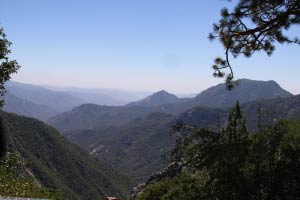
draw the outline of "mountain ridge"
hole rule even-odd
[[[95,158],[88,155],[88,153],[68,141],[53,128],[33,118],[19,116],[15,114],[11,114],[0,111],[1,130],[4,131],[7,141],[8,151],[15,152],[19,152],[26,161],[30,163],[29,167],[34,176],[43,186],[57,190],[61,190],[64,199],[76,200],[83,199],[92,199],[105,198],[112,195],[119,197],[121,199],[125,199],[129,194],[132,183],[127,176],[117,171],[110,166]]]
[[[169,93],[168,92],[164,90],[159,90],[161,91],[156,92],[149,96],[139,101],[129,103],[127,106],[142,106],[149,107],[160,106],[165,104],[169,104],[176,103],[180,102],[180,100],[176,95]]]
[[[44,121],[48,120],[49,118],[59,114],[59,111],[49,106],[43,105],[39,105],[26,100],[20,98],[13,95],[8,92],[7,92],[4,97],[5,103],[3,107],[3,110],[7,112],[19,114],[19,115],[31,117]]]
[[[227,108],[234,105],[236,101],[240,101],[241,104],[253,101],[274,98],[282,96],[288,97],[293,95],[284,90],[274,81],[255,81],[246,79],[240,80],[240,85],[235,87],[232,91],[228,91],[225,84],[220,84],[216,86],[209,88],[198,95],[195,98],[181,99],[163,90],[157,92],[139,101],[131,103],[125,106],[100,106],[92,104],[84,104],[73,109],[50,118],[47,122],[61,131],[85,129],[92,129],[105,126],[124,125],[129,123],[136,118],[145,117],[152,112],[163,112],[171,114],[178,114],[195,107]],[[269,88],[268,92],[261,92],[261,89],[265,90]]]
[[[35,104],[48,106],[53,108],[61,112],[63,112],[71,109],[74,107],[84,103],[84,101],[80,99],[74,97],[70,95],[63,92],[55,91],[48,89],[44,88],[40,86],[9,81],[5,85],[6,88],[9,93],[17,97],[33,103]]]
[[[199,94],[192,100],[191,105],[199,105],[204,106],[221,108],[233,106],[237,100],[242,104],[247,102],[266,99],[271,99],[279,97],[286,97],[293,96],[291,93],[285,90],[276,82],[272,80],[268,81],[261,81],[246,79],[240,79],[237,86],[236,86],[230,91],[226,88],[226,84],[219,84],[215,86],[209,88],[205,90]]]
[[[175,139],[170,133],[171,127],[179,121],[203,128],[219,129],[224,126],[227,120],[229,108],[219,108],[201,107],[197,106],[187,110],[185,112],[175,115],[165,113],[161,114],[153,113],[143,118],[136,119],[128,124],[122,126],[99,129],[85,130],[71,130],[67,132],[63,132],[70,140],[86,149],[94,155],[106,161],[120,170],[129,174],[138,182],[142,181],[153,173],[158,169],[167,167],[160,156],[168,152],[175,143]],[[255,101],[242,104],[241,108],[246,118],[247,126],[251,132],[256,130],[258,125],[257,117],[260,110],[263,111],[262,119],[265,125],[272,125],[281,119],[300,119],[300,95],[297,95],[289,97]],[[163,116],[169,116],[164,118]],[[143,156],[140,156],[141,152]]]

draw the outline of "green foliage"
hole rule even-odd
[[[71,141],[87,149],[100,159],[105,161],[119,170],[129,175],[134,181],[139,182],[145,181],[149,176],[167,165],[166,159],[162,159],[162,154],[169,151],[174,141],[170,136],[169,124],[173,120],[173,116],[165,113],[153,113],[143,119],[137,119],[125,126],[104,128],[97,130],[91,130],[71,131],[65,134]]]
[[[183,190],[181,195],[198,194],[194,199],[227,199],[238,200],[242,199],[249,200],[262,199],[260,200],[283,199],[291,200],[300,198],[300,174],[299,170],[300,164],[300,121],[281,121],[273,127],[262,130],[249,135],[245,125],[245,120],[238,104],[230,111],[227,124],[221,131],[213,131],[183,124],[178,124],[174,129],[177,136],[177,144],[172,153],[172,160],[183,163],[185,167],[184,173],[188,174],[192,177],[196,177],[201,174],[201,184],[197,184],[198,188],[193,188],[192,191],[187,190]],[[181,178],[181,173],[172,180],[164,180],[155,184],[147,186],[143,193],[139,196],[140,200],[148,199],[157,193],[158,199],[175,199],[172,197],[166,197],[171,189],[169,189],[177,186],[172,186],[173,182]],[[191,183],[187,182],[180,187],[188,186]]]
[[[67,141],[54,129],[37,120],[31,118],[21,117],[14,114],[9,114],[1,112],[0,115],[5,126],[4,130],[7,137],[8,146],[10,151],[19,151],[23,158],[29,162],[29,167],[37,180],[44,186],[56,190],[62,190],[62,199],[91,199],[104,198],[107,196],[116,196],[121,199],[125,199],[131,188],[131,181],[124,175],[89,155],[81,149]]]
[[[300,121],[280,121],[277,125],[264,131],[254,134],[251,139],[253,140],[252,149],[253,153],[250,158],[250,162],[253,163],[251,170],[253,176],[256,176],[255,182],[260,184],[254,189],[260,191],[260,195],[266,199],[299,199],[300,195],[300,171],[299,173],[300,162],[299,158],[300,154]]]
[[[205,192],[203,189],[205,182],[202,180],[206,180],[200,175],[196,175],[192,176],[188,174],[184,173],[172,179],[170,179],[164,180],[158,183],[149,185],[138,197],[137,200],[170,200],[168,199],[177,200],[192,200],[202,198],[206,197],[205,196]]]
[[[49,189],[40,186],[33,177],[28,174],[28,165],[19,155],[15,153],[7,153],[7,154],[4,160],[0,161],[0,195],[3,196],[21,197],[32,198],[38,198],[57,199],[61,199],[59,193]]]
[[[232,68],[229,61],[229,54],[232,54],[233,57],[237,57],[241,54],[247,57],[249,57],[257,51],[265,51],[270,56],[275,49],[275,42],[281,43],[291,43],[300,44],[300,38],[290,38],[285,32],[292,26],[300,26],[300,0],[240,0],[232,11],[230,11],[226,8],[222,9],[221,14],[221,18],[219,22],[213,25],[213,33],[209,33],[209,38],[212,40],[216,38],[222,43],[225,50],[226,59],[216,57],[213,67],[214,71],[214,76],[219,77],[223,77],[226,75],[226,82],[230,90],[234,85],[233,82],[234,76]],[[224,69],[230,69],[230,73],[225,74]]]
[[[0,96],[4,96],[5,90],[4,83],[9,80],[10,80],[12,74],[17,73],[17,71],[20,67],[16,61],[14,60],[10,60],[8,56],[11,52],[10,48],[11,42],[9,42],[6,38],[6,34],[4,33],[4,29],[0,27]],[[0,159],[3,157],[6,151],[6,145],[5,138],[2,131],[1,132],[1,127],[0,127]],[[2,107],[4,103],[4,99],[0,99],[0,108]],[[1,126],[1,122],[0,120],[0,126]]]
[[[194,107],[193,109],[189,109],[177,115],[170,115],[162,113],[154,113],[147,116],[149,117],[142,117],[131,122],[123,126],[113,126],[105,127],[100,120],[98,124],[92,125],[90,130],[84,127],[82,129],[62,132],[72,142],[86,149],[101,160],[104,160],[122,172],[126,173],[135,181],[139,183],[145,181],[151,175],[167,166],[167,160],[161,156],[163,154],[172,149],[175,143],[174,135],[170,135],[170,127],[175,125],[176,121],[182,121],[188,124],[193,124],[199,127],[208,127],[213,130],[225,124],[228,116],[228,109],[220,109],[201,107]],[[262,108],[267,113],[271,113],[272,115],[263,114],[260,119],[269,126],[273,126],[276,121],[283,118],[287,118],[300,119],[300,117],[296,118],[297,113],[300,114],[300,94],[289,98],[280,98],[248,103],[242,106],[249,131],[257,130],[257,111]],[[239,99],[243,102],[251,99],[254,91],[250,89],[253,83],[244,87],[242,83],[239,87],[232,91],[227,91],[224,84],[222,84],[223,90],[216,91],[226,91],[224,96],[228,97],[232,94],[235,98],[226,99],[218,98],[214,102],[219,105],[233,105],[234,99]],[[273,88],[274,82],[267,82],[265,86],[259,82],[255,84],[255,88],[259,87],[261,90],[255,99],[260,99],[262,92],[274,97],[272,94],[289,95],[280,89]],[[79,121],[71,116],[64,119],[64,121],[76,122]],[[78,119],[82,118],[86,119],[87,113],[84,115],[78,115]],[[246,98],[241,98],[247,93],[252,94]],[[91,128],[97,125],[102,128]],[[113,116],[110,120],[117,120]],[[93,106],[95,111],[97,106]],[[78,114],[83,111],[78,110]],[[110,116],[109,111],[106,116]],[[239,92],[240,88],[244,91]],[[267,87],[270,83],[271,87]],[[220,97],[225,93],[221,93]]]
[[[11,42],[10,42],[6,39],[6,35],[3,28],[0,28],[0,95],[3,96],[5,92],[5,90],[4,83],[10,79],[11,78],[11,74],[17,73],[17,71],[20,67],[16,61],[14,60],[10,60],[8,56],[11,52],[10,48]],[[3,100],[0,100],[0,107],[4,106],[3,105]]]

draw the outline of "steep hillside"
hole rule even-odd
[[[245,113],[249,128],[253,129],[259,125],[258,119],[261,118],[261,123],[269,125],[273,125],[275,123],[280,119],[284,118],[291,119],[296,119],[296,120],[300,119],[300,95],[296,95],[291,97],[285,98],[279,98],[268,100],[251,102],[246,104],[242,107]]]
[[[253,131],[257,129],[260,124],[264,126],[268,126],[273,125],[281,119],[300,119],[300,95],[296,95],[289,97],[283,98],[279,98],[264,100],[249,102],[241,105],[242,110],[245,116],[247,125],[249,130]],[[215,123],[221,125],[225,122],[227,115],[229,109],[221,109],[207,108],[195,107],[184,113],[180,115],[178,119],[198,126],[203,127],[203,124],[210,123],[208,122]],[[213,120],[218,118],[219,122],[215,120]]]
[[[71,141],[85,148],[93,154],[100,158],[105,160],[122,171],[128,173],[137,181],[144,181],[146,177],[153,173],[158,169],[162,169],[166,164],[162,155],[168,151],[174,143],[174,139],[170,131],[172,126],[178,121],[182,121],[186,123],[200,127],[207,127],[217,129],[223,127],[227,119],[228,109],[222,109],[203,107],[195,107],[184,112],[178,115],[172,115],[160,113],[154,113],[123,126],[98,129],[81,130],[64,132]],[[242,105],[242,109],[245,114],[247,125],[251,131],[257,129],[258,123],[257,119],[259,114],[263,124],[266,126],[270,125],[282,118],[287,118],[300,119],[300,95],[290,97],[252,102]]]
[[[72,108],[81,104],[85,102],[84,101],[80,99],[74,97],[64,92],[60,92],[47,89],[42,87],[29,84],[19,83],[10,81],[5,84],[7,91],[11,94],[17,97],[33,103],[36,104],[51,107],[61,112],[63,112],[72,109]]]
[[[242,79],[239,84],[234,90],[229,92],[223,84],[216,86],[205,91],[193,99],[180,99],[162,91],[140,101],[124,106],[113,107],[88,104],[77,107],[70,111],[51,118],[48,122],[52,125],[57,128],[73,142],[85,148],[91,153],[113,165],[122,171],[131,175],[136,181],[140,181],[165,165],[161,157],[172,145],[174,141],[170,133],[170,127],[180,121],[201,127],[219,128],[223,126],[227,119],[228,107],[233,104],[238,100],[243,103],[242,108],[246,114],[247,124],[251,131],[256,129],[258,125],[257,119],[259,115],[266,125],[274,123],[265,120],[268,119],[275,121],[282,118],[299,117],[300,115],[299,106],[299,96],[293,96],[279,87],[274,81],[254,81]],[[263,111],[262,114],[257,114],[259,109]],[[266,113],[272,113],[275,115],[271,117]],[[272,97],[276,97],[276,99],[268,99]],[[256,100],[253,102],[248,102],[251,100]]]
[[[227,112],[224,110],[219,109],[215,108],[201,107],[195,107],[179,115],[176,119],[176,121],[181,121],[185,123],[193,125],[204,128],[213,128],[222,127],[227,118]]]
[[[282,96],[282,98],[292,96],[290,93],[283,89],[274,81],[257,81],[245,79],[239,80],[239,85],[230,91],[226,89],[226,84],[220,84],[216,86],[210,88],[202,92],[198,95],[192,100],[191,105],[198,106],[204,106],[220,108],[226,108],[234,105],[236,101],[240,101],[240,103],[246,103],[252,101],[260,100],[277,98]]]
[[[110,126],[119,126],[124,125],[128,123],[137,118],[144,117],[149,114],[158,110],[159,109],[155,109],[146,107],[134,106],[130,107],[124,106],[103,106],[92,104],[84,104],[75,108],[70,111],[63,113],[49,119],[48,123],[56,128],[61,131],[73,130],[82,129],[92,129],[105,127]]]
[[[163,113],[153,113],[144,118],[137,119],[123,126],[98,129],[78,130],[72,130],[64,132],[63,133],[69,140],[81,146],[97,157],[106,161],[120,170],[128,174],[138,182],[143,181],[152,174],[166,165],[165,158],[163,158],[163,154],[167,153],[174,144],[174,138],[171,133],[172,126],[176,124],[177,121],[182,121],[190,124],[194,124],[203,127],[208,127],[215,128],[224,123],[227,115],[225,111],[211,108],[203,108],[199,107],[188,111],[179,116]]]
[[[172,115],[161,113],[153,113],[143,119],[137,119],[125,126],[118,127],[114,127],[98,130],[69,131],[64,133],[71,141],[87,149],[90,153],[107,162],[124,172],[128,174],[137,181],[143,180],[156,171],[165,166],[165,163],[162,154],[166,152],[172,145],[174,141],[170,136],[171,126],[172,126],[174,117]]]
[[[51,117],[58,114],[60,112],[54,108],[47,106],[35,104],[26,100],[24,100],[13,95],[9,93],[6,93],[4,98],[5,100],[5,104],[3,108],[3,110],[9,112],[18,114],[24,116],[32,117],[40,120],[45,121]]]
[[[11,151],[17,151],[21,153],[22,157],[30,163],[30,169],[39,182],[46,187],[51,188],[61,189],[65,199],[103,199],[107,196],[116,196],[123,200],[130,190],[131,183],[127,177],[113,169],[109,166],[90,156],[85,152],[72,144],[62,137],[56,130],[33,118],[22,117],[17,115],[0,112],[1,119],[4,132],[8,141],[8,149]]]
[[[167,92],[163,90],[158,92],[157,92],[147,97],[146,98],[136,102],[131,102],[133,103],[128,104],[128,106],[138,106],[151,107],[160,106],[166,104],[170,104],[179,103],[180,101],[180,99],[174,95]]]

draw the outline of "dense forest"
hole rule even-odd
[[[35,178],[28,168],[28,163],[17,153],[10,153],[9,151],[4,159],[0,161],[0,196],[12,196],[32,198],[55,199],[61,199],[62,197],[59,189],[56,190],[43,187]]]
[[[35,179],[43,186],[52,190],[62,192],[62,199],[88,199],[103,198],[114,195],[118,196],[122,199],[129,195],[132,184],[126,176],[116,171],[111,167],[92,157],[78,147],[72,144],[62,137],[56,130],[33,118],[22,117],[17,115],[1,112],[0,115],[2,122],[2,128],[7,140],[8,152],[17,153],[28,163],[27,168],[34,176]]]
[[[8,1],[0,4],[5,7],[0,13],[8,22],[9,32],[19,44],[11,55],[11,43],[7,38],[4,28],[0,27],[0,197],[37,198],[59,200],[129,199],[136,200],[295,200],[300,198],[300,95],[292,84],[293,78],[287,77],[285,81],[282,75],[292,69],[288,61],[295,53],[290,51],[264,70],[261,63],[240,62],[248,69],[236,70],[233,60],[242,55],[249,58],[259,51],[271,56],[280,44],[300,44],[299,32],[300,18],[300,0],[238,0],[235,4],[221,9],[219,22],[211,23],[215,16],[207,8],[214,10],[219,7],[210,2],[212,7],[206,7],[206,3],[195,1],[183,4],[178,1],[131,3],[113,5],[109,2],[69,3],[53,0],[49,5],[38,2],[14,3]],[[193,67],[203,65],[212,52],[218,54],[220,46],[223,53],[214,59],[212,67],[214,77],[223,78],[225,82],[214,86],[206,80],[205,86],[212,86],[199,93],[174,94],[161,89],[165,86],[172,91],[180,91],[188,85],[195,89],[203,76]],[[217,40],[222,44],[214,49],[203,41],[200,55],[191,44],[197,42],[189,31],[204,32],[206,24],[194,25],[195,16],[212,25],[212,30],[207,37],[212,41]],[[271,79],[263,80],[239,79],[237,74],[248,72],[249,67],[256,69],[252,78],[261,79],[261,74]],[[27,84],[11,80],[21,67],[17,60],[27,64],[27,71],[15,79],[24,80]],[[103,86],[110,84],[110,88],[80,88],[91,83]],[[153,88],[156,92],[127,90],[126,86],[130,88]],[[285,90],[273,80],[278,80],[292,91]],[[76,83],[79,87],[61,86],[70,82]],[[28,84],[33,79],[40,84]],[[280,63],[284,69],[277,72]],[[124,89],[111,89],[117,85]],[[196,51],[198,61],[193,60]],[[102,70],[100,75],[95,66]],[[54,29],[59,34],[52,34]]]
[[[299,121],[280,121],[273,126],[250,133],[246,127],[246,122],[238,103],[230,112],[226,126],[219,131],[214,131],[180,123],[173,128],[177,138],[175,147],[171,153],[171,161],[175,163],[180,163],[181,167],[177,174],[170,176],[161,177],[158,181],[149,183],[137,192],[137,200],[180,199],[262,199],[297,199],[299,195],[300,183],[299,163],[300,149],[300,125]]]

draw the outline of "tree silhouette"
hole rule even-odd
[[[229,89],[231,89],[234,85],[234,75],[232,67],[230,63],[230,54],[235,58],[241,54],[250,57],[256,52],[263,51],[267,53],[270,57],[275,49],[275,43],[277,42],[281,44],[286,43],[300,44],[299,38],[291,38],[284,32],[294,26],[300,26],[300,0],[239,0],[232,12],[225,8],[221,10],[221,20],[213,25],[213,32],[208,35],[211,40],[217,39],[221,42],[225,50],[225,59],[220,57],[216,58],[213,67],[215,77],[222,77],[226,76],[225,80]],[[224,72],[225,69],[229,69],[229,73]]]
[[[5,93],[5,90],[4,83],[10,79],[12,74],[16,73],[17,71],[20,67],[17,62],[18,61],[12,60],[10,60],[8,56],[11,52],[10,48],[11,44],[6,38],[3,28],[0,28],[0,94],[2,97]],[[6,145],[5,141],[5,137],[2,123],[2,119],[0,122],[0,150],[0,154],[1,158],[4,154]],[[0,107],[2,107],[4,103],[4,99],[0,99]]]

